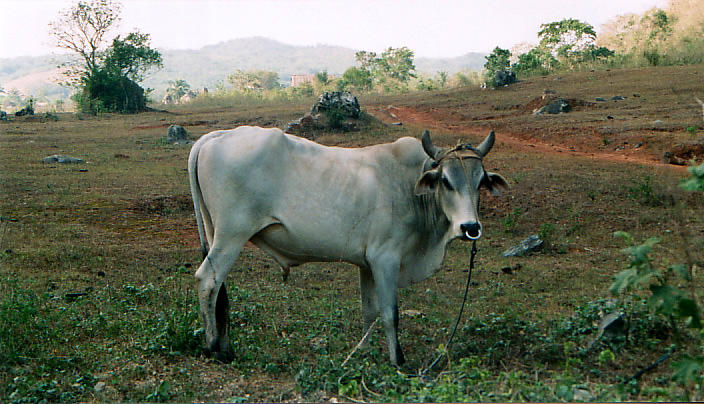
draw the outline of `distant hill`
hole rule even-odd
[[[170,80],[184,79],[194,88],[208,87],[213,88],[219,82],[225,82],[228,75],[238,69],[246,70],[255,69],[276,71],[284,82],[288,81],[292,74],[309,74],[325,70],[329,73],[339,75],[351,66],[355,65],[355,50],[343,47],[326,45],[306,46],[298,46],[290,45],[262,37],[254,37],[226,41],[194,50],[161,50],[165,68],[153,73],[142,83],[144,87],[155,88],[155,99],[164,94]],[[0,86],[7,91],[15,87],[26,95],[42,92],[53,94],[58,86],[50,81],[51,73],[66,56],[27,57],[7,59],[0,59]],[[445,71],[451,74],[461,70],[480,70],[484,64],[486,54],[476,53],[469,53],[460,57],[448,58],[416,58],[415,63],[418,71],[427,74],[434,74],[438,71]]]

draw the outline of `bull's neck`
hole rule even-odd
[[[435,193],[430,194],[418,195],[414,196],[414,207],[418,221],[417,225],[420,234],[427,235],[427,240],[433,243],[447,243],[447,236],[450,229],[450,221],[442,210]]]

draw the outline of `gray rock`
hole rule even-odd
[[[573,394],[572,400],[576,402],[589,402],[593,401],[595,397],[593,395],[586,386],[582,386],[574,385],[572,388],[572,396]]]
[[[571,108],[569,104],[565,99],[558,98],[551,101],[546,105],[541,108],[537,109],[533,112],[533,115],[541,115],[546,113],[551,114],[557,114],[570,112]]]
[[[7,115],[5,111],[0,111],[0,121],[7,121]]]
[[[619,95],[611,97],[612,102],[613,101],[616,101],[625,100],[626,98],[622,96]]]
[[[167,142],[172,143],[183,142],[188,140],[188,136],[187,132],[185,128],[179,125],[171,125],[168,129],[167,138]]]
[[[512,247],[503,252],[503,256],[508,257],[515,257],[528,255],[532,253],[540,251],[542,249],[544,242],[540,239],[538,235],[532,235],[522,241],[519,245]]]
[[[321,95],[318,100],[311,109],[311,116],[318,118],[323,113],[327,111],[337,111],[341,113],[345,119],[347,118],[358,119],[361,113],[361,109],[357,97],[346,91],[339,91],[335,92],[326,92]]]
[[[596,96],[595,101],[600,102],[606,102],[607,100],[605,98],[601,97],[597,97]]]
[[[498,70],[495,74],[493,78],[493,87],[500,87],[507,86],[516,82],[517,81],[516,74],[512,71],[502,70]]]
[[[104,390],[106,386],[106,383],[104,382],[97,382],[94,387],[94,392],[98,393]]]
[[[42,159],[42,163],[50,163],[71,164],[78,164],[86,162],[82,159],[64,155],[51,155],[53,156],[48,156]]]
[[[659,125],[664,123],[664,121],[662,120],[656,120],[651,123],[654,125]]]

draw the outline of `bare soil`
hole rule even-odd
[[[562,153],[602,160],[631,162],[649,165],[661,165],[663,152],[669,151],[686,161],[693,159],[700,162],[704,159],[704,114],[694,97],[704,93],[704,67],[700,65],[630,70],[596,71],[573,73],[562,76],[535,77],[504,88],[494,89],[465,88],[425,95],[417,94],[404,98],[397,97],[391,104],[377,104],[369,112],[388,123],[407,123],[460,135],[483,133],[489,130],[496,130],[499,144],[507,144],[515,148],[542,153]],[[534,111],[556,98],[565,99],[572,109],[568,113],[533,115]]]

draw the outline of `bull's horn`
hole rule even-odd
[[[424,150],[431,158],[436,159],[440,152],[440,149],[432,144],[430,137],[430,132],[426,129],[422,136],[422,145]]]
[[[486,156],[493,146],[495,141],[495,135],[493,130],[492,130],[485,140],[479,145],[476,149],[479,155],[482,157]]]

